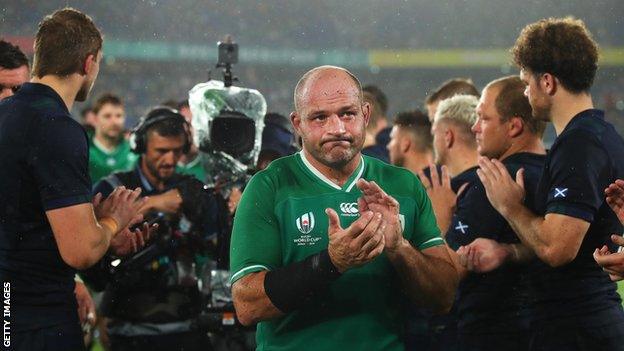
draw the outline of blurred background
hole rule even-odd
[[[583,19],[601,47],[601,65],[592,91],[597,107],[607,110],[607,117],[624,133],[624,0],[565,0],[543,1],[446,0],[442,1],[357,0],[273,1],[240,0],[234,1],[177,0],[123,1],[47,1],[3,0],[0,6],[0,36],[15,43],[31,56],[33,36],[42,17],[60,7],[71,6],[90,14],[105,35],[105,59],[91,97],[92,101],[105,92],[114,92],[125,99],[128,127],[132,126],[148,107],[170,100],[182,100],[196,83],[207,81],[212,68],[212,78],[221,79],[221,73],[213,68],[217,59],[216,42],[229,33],[240,46],[239,62],[233,71],[240,80],[237,85],[257,89],[267,98],[268,110],[288,115],[292,108],[292,92],[298,78],[311,67],[323,64],[333,64],[349,68],[366,84],[376,84],[388,95],[390,118],[397,112],[422,107],[426,94],[451,77],[470,77],[479,88],[494,78],[518,72],[511,64],[508,52],[523,26],[545,17],[570,15]],[[87,105],[76,103],[74,114]]]

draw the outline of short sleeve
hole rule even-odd
[[[38,136],[32,141],[29,161],[34,173],[35,180],[40,194],[44,209],[49,210],[91,202],[91,183],[88,173],[88,146],[86,134],[81,126],[69,117],[61,115],[54,117],[46,117],[38,127],[38,131],[34,134]]]
[[[230,249],[230,270],[232,274],[230,280],[233,283],[247,274],[264,270],[271,270],[281,265],[281,242],[278,221],[274,211],[276,189],[265,173],[259,173],[252,178],[243,193],[235,214]]]
[[[579,131],[567,136],[553,151],[549,167],[550,176],[546,208],[546,213],[552,213],[561,214],[584,220],[591,223],[604,200],[603,191],[610,183],[612,171],[607,153],[596,138],[589,133]]]
[[[414,198],[416,202],[414,224],[414,232],[410,240],[411,244],[419,250],[423,250],[435,246],[444,244],[444,240],[440,237],[440,231],[437,224],[431,203],[421,182],[414,176]]]

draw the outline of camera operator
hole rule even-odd
[[[99,192],[106,196],[116,186],[141,187],[149,198],[141,211],[147,221],[159,223],[159,229],[151,243],[133,256],[123,258],[108,255],[94,268],[85,273],[85,281],[97,290],[105,290],[101,306],[102,314],[109,318],[108,331],[112,350],[204,350],[210,344],[206,333],[191,327],[193,321],[201,312],[202,300],[195,271],[197,256],[204,257],[215,251],[216,233],[220,230],[217,218],[220,203],[212,190],[207,190],[203,183],[192,176],[175,173],[175,166],[182,155],[190,149],[192,141],[188,122],[175,110],[165,107],[156,107],[147,114],[133,131],[130,141],[133,152],[140,154],[139,162],[133,171],[113,173],[95,185],[94,192]]]

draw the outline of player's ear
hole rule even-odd
[[[371,110],[371,106],[368,102],[364,102],[362,105],[362,111],[364,119],[365,125],[367,127],[370,121]]]
[[[300,137],[301,135],[300,128],[301,120],[300,116],[296,111],[292,111],[290,115],[290,120],[293,127],[296,132]]]
[[[515,116],[510,118],[508,126],[508,135],[512,138],[514,138],[518,136],[523,132],[524,128],[524,122],[521,117],[517,116]]]
[[[549,73],[544,73],[538,77],[538,85],[539,83],[541,89],[549,95],[551,95],[551,96],[555,94],[557,90],[557,86],[559,83],[558,79],[553,75]]]
[[[98,63],[100,53],[99,51],[95,54],[88,54],[83,63],[82,72],[83,75],[86,75],[90,73],[95,69],[96,69],[96,66]]]
[[[406,153],[409,149],[411,147],[412,141],[411,139],[407,137],[404,137],[399,140],[399,146],[402,153]]]
[[[445,132],[444,133],[444,139],[445,145],[447,148],[451,148],[453,146],[455,137],[454,132],[451,128],[446,128]]]

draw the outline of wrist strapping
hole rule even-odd
[[[265,275],[264,286],[266,294],[276,308],[283,312],[287,313],[298,309],[316,300],[317,297],[327,291],[331,283],[337,279],[341,274],[331,261],[327,249],[310,256],[303,260],[269,272]]]
[[[104,217],[98,220],[98,221],[101,226],[105,227],[110,231],[112,236],[115,236],[119,230],[119,225],[115,219],[111,217]]]

